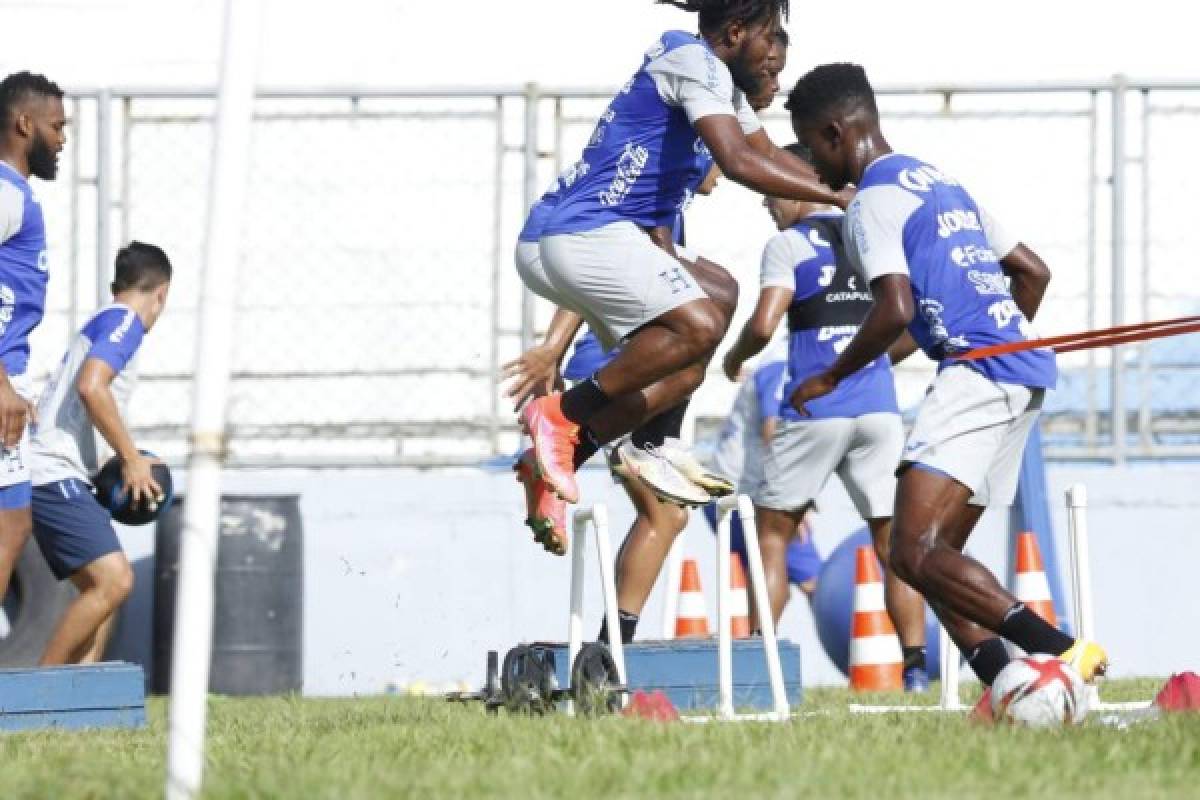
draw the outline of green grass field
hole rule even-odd
[[[481,708],[428,699],[385,697],[352,700],[215,698],[211,701],[206,798],[471,798],[496,796],[530,798],[653,797],[788,798],[917,797],[1157,798],[1200,796],[1200,715],[1177,716],[1120,730],[1091,723],[1086,728],[1058,732],[981,728],[954,714],[851,715],[844,710],[852,695],[842,690],[812,690],[801,711],[818,712],[788,724],[660,724],[616,718],[595,719],[488,717]],[[139,732],[0,734],[0,796],[7,798],[132,798],[161,796],[165,758],[165,702],[155,699],[150,706],[151,725]],[[1161,681],[1123,681],[1105,686],[1107,700],[1147,699]]]

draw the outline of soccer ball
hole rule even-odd
[[[1044,654],[1036,654],[1012,660],[998,675],[991,688],[991,702],[994,720],[1029,727],[1064,727],[1082,723],[1087,713],[1087,691],[1082,679],[1074,668],[1053,656]]]

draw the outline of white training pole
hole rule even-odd
[[[1095,642],[1095,626],[1093,610],[1087,523],[1087,493],[1085,484],[1075,483],[1066,492],[1073,607],[1077,638]],[[1096,711],[1101,709],[1098,687],[1093,684],[1088,687],[1089,707]]]
[[[1095,634],[1087,527],[1087,496],[1085,484],[1074,484],[1067,490],[1066,497],[1068,509],[1068,529],[1072,578],[1073,607],[1077,636],[1082,639],[1095,640]]]
[[[622,686],[628,686],[620,625],[615,580],[615,566],[609,532],[607,509],[604,504],[596,504],[592,510],[592,520],[595,531],[598,558],[600,563],[599,570],[601,576],[610,651],[616,666],[619,680]]]
[[[214,135],[213,162],[208,198],[206,249],[196,333],[195,390],[173,645],[166,790],[167,800],[187,800],[199,794],[203,778],[207,695],[211,654],[214,591],[213,582],[218,538],[220,473],[225,454],[225,421],[233,334],[239,237],[250,158],[255,79],[261,9],[261,0],[225,0],[224,35]]]
[[[730,573],[729,556],[731,549],[731,524],[729,504],[722,502],[718,504],[718,518],[716,552],[718,595],[717,631],[718,637],[718,717],[731,720],[735,714],[733,698],[732,664],[731,609]]]
[[[940,682],[940,696],[939,707],[945,710],[959,710],[963,708],[960,698],[960,674],[959,651],[944,627],[939,624]]]
[[[752,588],[754,593],[758,624],[761,632],[776,716],[781,719],[787,719],[790,713],[790,706],[787,698],[776,636],[757,533],[755,510],[750,498],[745,495],[739,495],[737,501],[743,527]],[[728,563],[729,557],[727,553],[723,563]]]
[[[582,647],[583,627],[583,591],[585,566],[584,557],[588,522],[591,518],[591,509],[576,510],[573,516],[573,534],[570,546],[572,566],[571,570],[570,605],[568,628],[568,673]],[[574,716],[573,702],[568,698],[566,708],[568,715]]]
[[[665,573],[665,591],[663,605],[663,621],[661,637],[664,641],[675,639],[675,629],[678,611],[679,592],[682,568],[682,536],[677,536],[672,544],[667,557]]]

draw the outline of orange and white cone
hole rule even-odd
[[[857,691],[890,691],[903,689],[903,656],[899,640],[892,622],[886,611],[882,572],[873,548],[869,546],[862,546],[857,549],[856,579],[849,659],[850,687]]]
[[[1016,554],[1016,564],[1014,593],[1017,599],[1052,625],[1057,626],[1057,618],[1048,581],[1035,534],[1028,532],[1024,532],[1018,535]]]
[[[749,616],[749,606],[746,574],[742,562],[740,554],[731,551],[730,560],[731,635],[733,639],[741,639],[748,638],[751,633],[751,624]]]
[[[700,584],[698,567],[695,559],[685,559],[682,564],[682,572],[675,630],[675,638],[695,638],[708,636],[707,610]]]

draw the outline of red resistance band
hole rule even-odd
[[[1200,315],[1173,319],[1119,326],[1092,331],[1086,331],[1039,339],[1007,343],[978,348],[954,357],[959,360],[969,361],[1039,348],[1052,347],[1058,354],[1148,340],[1189,333],[1200,332]]]

